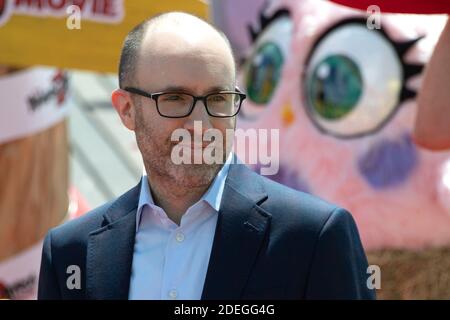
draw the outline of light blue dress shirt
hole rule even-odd
[[[168,218],[163,209],[155,205],[151,194],[147,176],[143,174],[136,220],[136,233],[130,282],[129,300],[144,299],[164,300],[169,299],[200,300],[205,280],[217,222],[218,214],[225,183],[232,157],[231,152],[228,159],[215,178],[207,191],[200,200],[191,206],[182,217],[179,226]]]

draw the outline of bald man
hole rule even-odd
[[[226,132],[234,132],[237,114],[246,95],[237,90],[234,58],[227,39],[211,25],[191,15],[174,12],[160,15],[141,23],[128,34],[123,46],[119,69],[119,88],[112,93],[112,103],[125,126],[133,131],[146,169],[138,185],[114,200],[77,219],[50,230],[44,242],[38,295],[40,299],[336,299],[371,299],[376,297],[367,272],[367,261],[354,220],[346,210],[309,195],[285,187],[255,173],[239,162],[231,151],[232,139]],[[214,138],[205,143],[210,132],[215,132]],[[174,133],[178,137],[190,137],[194,139],[173,139]],[[200,153],[204,161],[195,161]]]

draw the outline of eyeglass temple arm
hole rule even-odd
[[[122,89],[128,92],[133,93],[146,97],[151,98],[149,99],[154,99],[155,95],[156,94],[148,93],[137,88],[131,87],[124,87],[126,88]]]

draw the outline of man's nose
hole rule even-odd
[[[192,131],[194,130],[194,125],[195,121],[201,121],[203,134],[203,132],[213,127],[210,120],[211,120],[210,117],[207,112],[206,107],[203,101],[199,100],[195,102],[195,104],[191,114],[187,117],[184,126],[185,129]]]

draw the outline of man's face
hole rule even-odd
[[[235,78],[234,64],[231,54],[224,41],[216,34],[208,32],[193,35],[188,37],[169,32],[163,34],[159,31],[157,35],[146,36],[142,44],[141,51],[136,70],[137,84],[140,89],[150,93],[168,91],[184,92],[197,96],[201,96],[221,90],[234,90]],[[197,102],[193,111],[187,118],[166,118],[159,115],[157,111],[155,101],[141,96],[133,96],[136,111],[135,122],[135,130],[137,142],[143,158],[146,169],[149,174],[156,174],[165,178],[174,180],[179,185],[187,187],[198,187],[208,185],[220,169],[221,164],[174,164],[171,158],[172,149],[179,141],[170,141],[173,131],[181,128],[189,131],[193,139],[194,135],[194,121],[201,121],[202,127],[202,132],[195,132],[203,137],[205,131],[212,128],[220,130],[223,138],[224,161],[230,150],[225,150],[226,140],[226,129],[235,129],[235,118],[215,118],[208,115],[204,105],[201,101]],[[200,150],[193,148],[192,155]]]

